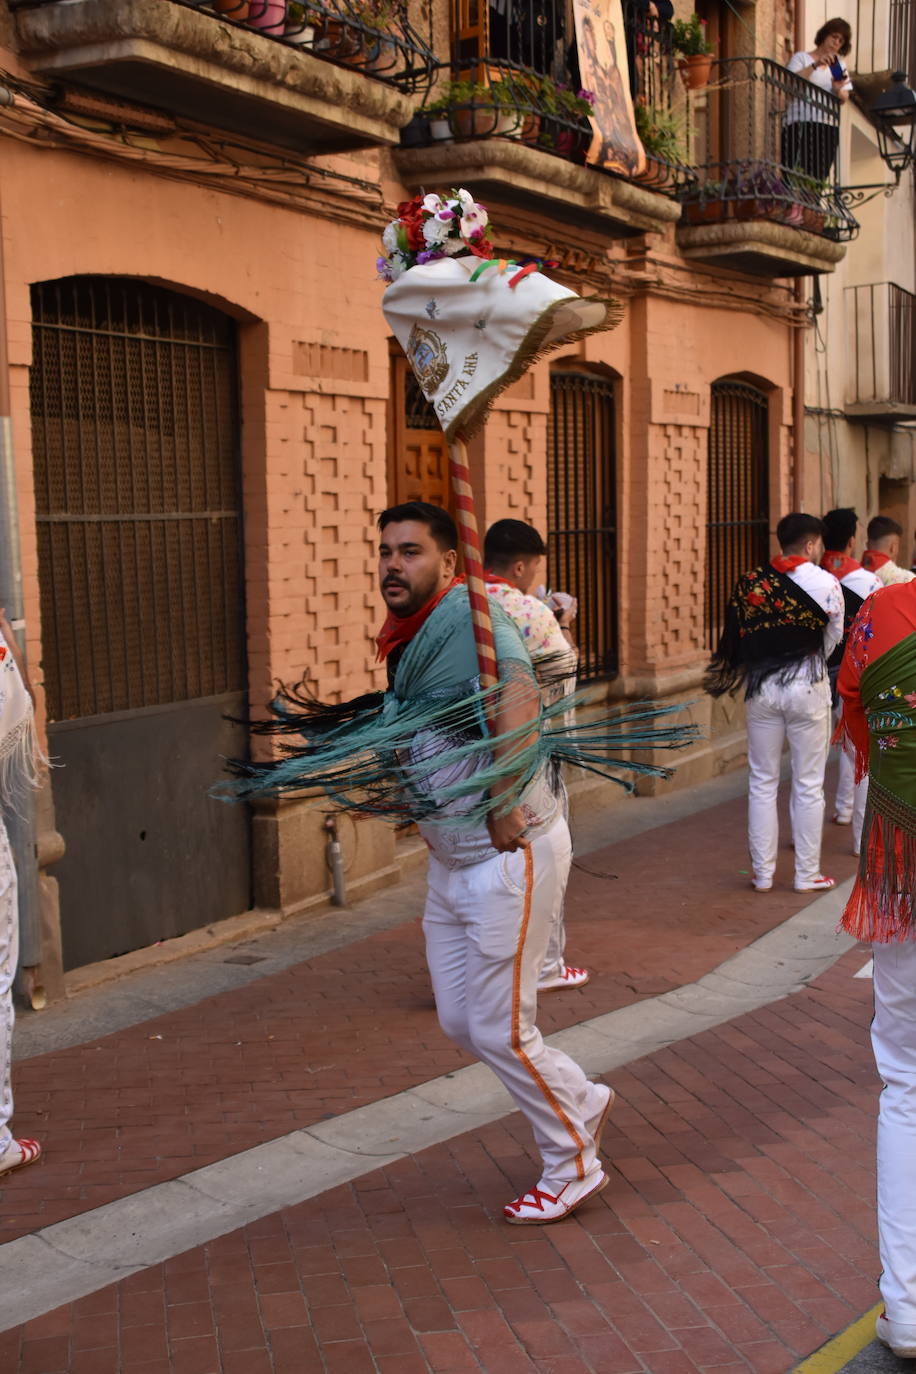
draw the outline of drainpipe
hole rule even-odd
[[[0,606],[4,607],[20,647],[25,655],[25,626],[15,467],[12,439],[11,406],[3,244],[3,221],[0,207]],[[17,810],[11,809],[5,820],[16,867],[18,884],[20,950],[19,954],[20,978],[33,1007],[43,1005],[43,995],[36,983],[36,970],[41,961],[41,937],[38,880],[36,798],[31,789]]]
[[[806,329],[796,325],[793,338],[793,429],[794,433],[793,454],[792,509],[799,512],[802,508],[803,474],[802,470],[805,456],[805,351]],[[802,51],[805,47],[805,9],[804,0],[796,0],[794,19],[794,52]],[[796,278],[794,286],[795,302],[802,311],[805,303],[805,277]]]

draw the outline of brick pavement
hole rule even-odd
[[[143,1272],[0,1336],[0,1368],[19,1374],[402,1374],[472,1370],[501,1374],[692,1374],[696,1372],[782,1374],[876,1301],[873,1156],[877,1086],[868,1046],[871,983],[851,977],[867,955],[859,947],[799,994],[637,1061],[611,1076],[620,1098],[604,1138],[611,1185],[571,1220],[550,1228],[511,1228],[500,1220],[501,1205],[538,1176],[525,1123],[519,1114],[418,1154]]]
[[[410,922],[240,988],[83,1045],[26,1060],[15,1069],[16,1125],[21,1134],[41,1136],[46,1152],[41,1167],[20,1173],[0,1191],[0,1243],[203,1166],[282,1134],[401,1091],[470,1062],[443,1037],[436,1022],[417,923]],[[544,998],[539,1022],[545,1034],[694,980],[814,899],[791,892],[791,852],[784,849],[777,874],[778,889],[765,896],[751,892],[746,871],[744,806],[729,802],[588,855],[573,871],[568,898],[568,956],[593,968],[593,980],[583,991]],[[848,829],[826,826],[824,868],[842,879],[853,871]]]

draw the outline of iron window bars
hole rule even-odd
[[[361,70],[367,75],[386,82],[407,93],[427,90],[436,66],[432,51],[432,14],[429,10],[429,38],[423,39],[409,21],[406,0],[307,0],[303,3],[293,3],[289,0],[217,0],[202,4],[202,0],[168,0],[216,21],[226,22],[327,60]],[[43,7],[63,3],[71,5],[75,0],[9,0],[11,10]]]
[[[841,103],[838,98],[769,58],[750,57],[718,61],[712,65],[705,119],[705,160],[698,162],[681,185],[679,194],[687,223],[708,223],[728,219],[773,221],[846,242],[858,232],[858,224],[841,199],[837,163]]]

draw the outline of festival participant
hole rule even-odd
[[[871,519],[867,527],[867,547],[862,559],[863,567],[877,576],[884,586],[912,581],[916,574],[912,571],[899,566],[897,562],[903,530],[902,526],[890,517],[879,515]]]
[[[546,1046],[535,1024],[537,973],[543,965],[554,914],[565,885],[571,858],[569,834],[558,793],[551,788],[548,769],[539,766],[514,806],[489,811],[485,821],[469,826],[442,824],[442,809],[457,818],[469,810],[468,799],[440,800],[437,794],[460,776],[487,776],[488,757],[461,752],[458,726],[453,734],[443,727],[418,732],[411,754],[427,760],[441,756],[442,768],[425,785],[441,816],[418,827],[430,850],[429,887],[424,922],[428,960],[441,1027],[449,1037],[490,1065],[530,1122],[543,1160],[542,1175],[535,1188],[507,1205],[504,1214],[508,1222],[541,1224],[561,1220],[606,1185],[607,1177],[597,1157],[597,1141],[614,1098],[610,1087],[591,1083],[571,1058]],[[389,612],[378,641],[395,695],[465,695],[478,670],[466,590],[454,582],[458,531],[445,511],[418,501],[387,509],[380,517],[379,573],[381,592]],[[538,729],[539,699],[529,656],[514,625],[494,607],[493,622],[501,684],[494,708],[494,733],[515,739]],[[494,801],[509,790],[508,777],[489,788]],[[515,745],[494,745],[497,758]]]
[[[12,1038],[14,1015],[12,991],[18,960],[18,909],[16,872],[3,818],[0,812],[0,1177],[37,1160],[41,1153],[40,1145],[35,1139],[14,1137],[9,1126],[13,1110],[11,1083]],[[15,805],[24,787],[36,782],[34,770],[35,751],[33,721],[32,692],[18,645],[4,611],[0,609],[0,803]]]
[[[842,707],[835,688],[849,628],[866,597],[882,585],[874,573],[867,570],[854,557],[859,524],[858,516],[853,508],[838,508],[828,512],[823,518],[825,533],[825,551],[820,565],[839,579],[844,601],[844,637],[828,660],[832,705],[834,709],[834,725],[838,724]],[[867,788],[865,779],[855,785],[853,763],[849,752],[841,747],[839,758],[836,795],[832,821],[839,825],[852,824],[852,846],[854,854],[859,854]]]
[[[875,1013],[870,1030],[877,1069],[885,1087],[879,1098],[877,1143],[878,1231],[882,1270],[880,1288],[885,1307],[876,1324],[876,1336],[900,1358],[916,1359],[916,581],[884,587],[866,600],[852,627],[838,682],[843,704],[842,731],[855,752],[857,776],[868,774],[869,788],[858,876],[842,919],[843,926],[854,938],[872,943]]]
[[[503,519],[490,526],[485,536],[484,555],[488,595],[497,602],[519,630],[531,657],[543,700],[548,705],[575,691],[578,653],[569,628],[577,610],[574,602],[555,611],[531,592],[537,583],[547,550],[544,540],[534,527],[519,520]],[[589,980],[589,970],[567,964],[565,958],[564,894],[561,888],[554,915],[548,947],[538,980],[538,993],[584,986]],[[563,801],[564,813],[568,820],[568,805],[565,786],[558,777],[557,783]]]
[[[755,891],[771,890],[778,848],[777,800],[783,744],[788,739],[792,772],[790,810],[795,847],[795,891],[822,891],[835,887],[835,880],[820,873],[820,857],[824,808],[824,774],[830,736],[830,694],[825,661],[843,635],[843,600],[836,578],[818,567],[823,550],[822,521],[805,513],[791,513],[781,518],[776,531],[782,555],[740,577],[728,606],[724,630],[705,676],[705,688],[713,697],[745,688],[749,776],[748,835]]]

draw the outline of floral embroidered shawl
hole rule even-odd
[[[727,610],[724,629],[704,677],[704,689],[715,698],[744,686],[746,699],[757,695],[764,681],[774,676],[779,682],[794,677],[803,663],[809,662],[812,681],[822,680],[824,673],[824,631],[829,619],[827,612],[797,584],[772,564],[743,574],[738,580]]]

